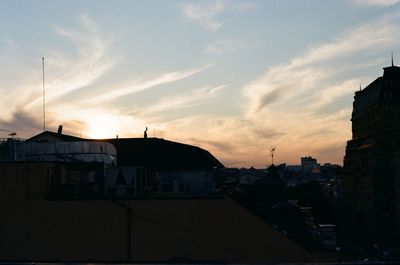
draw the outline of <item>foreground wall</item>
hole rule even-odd
[[[111,201],[104,200],[92,201],[49,201],[44,198],[47,174],[51,171],[52,163],[0,163],[0,260],[103,261],[156,261],[160,262],[183,258],[188,260],[209,261],[252,262],[301,261],[327,261],[330,257],[310,253],[228,198],[210,199],[139,200]]]

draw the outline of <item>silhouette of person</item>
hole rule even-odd
[[[147,126],[144,132],[144,137],[146,140],[147,136],[147,131],[148,129]]]

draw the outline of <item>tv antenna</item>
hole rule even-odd
[[[9,134],[8,135],[12,137],[13,140],[14,138],[17,134],[16,132],[12,132]]]
[[[275,147],[271,147],[269,150],[271,158],[271,165],[273,165],[274,154],[275,154],[276,147],[274,146]]]
[[[393,68],[394,64],[393,55],[393,50],[391,53],[391,65]]]
[[[46,129],[46,125],[45,112],[45,80],[44,63],[44,57],[42,57],[42,82],[43,98],[43,131],[47,130]]]
[[[8,133],[8,136],[12,136],[11,137],[13,140],[14,138],[17,134],[16,131],[12,131],[7,129],[4,129],[0,128],[0,132],[4,132]]]

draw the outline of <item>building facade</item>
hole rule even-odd
[[[400,231],[400,67],[392,66],[384,68],[384,74],[362,90],[355,92],[351,122],[352,122],[352,139],[347,142],[344,164],[343,195],[347,207],[353,214],[357,225],[362,229],[370,231],[381,238],[388,238]]]

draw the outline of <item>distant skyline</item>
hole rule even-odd
[[[390,65],[393,51],[395,64],[400,65],[400,0],[274,1],[237,1],[233,0],[193,1],[11,1],[2,0],[0,4],[0,122],[0,137],[6,137],[9,131],[16,131],[18,137],[29,137],[42,131],[42,57],[45,57],[46,117],[46,130],[56,131],[59,124],[63,124],[65,133],[90,138],[143,137],[143,131],[148,127],[148,135],[199,146],[208,150],[227,166],[263,167],[270,163],[269,148],[276,145],[274,163],[300,164],[300,156],[312,155],[320,162],[342,163],[346,141],[351,139],[351,113],[354,92],[383,74],[382,68]]]

